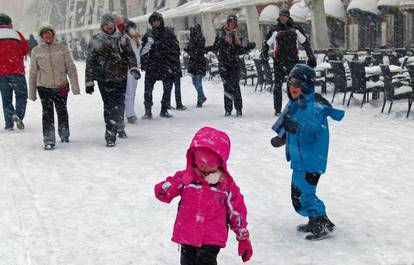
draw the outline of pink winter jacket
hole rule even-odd
[[[166,179],[155,186],[155,195],[160,201],[170,203],[176,196],[181,196],[173,232],[172,241],[181,244],[185,244],[197,247],[204,245],[216,245],[221,247],[225,247],[228,235],[228,226],[238,235],[240,231],[245,231],[247,224],[247,212],[243,198],[238,187],[230,175],[227,170],[226,161],[228,160],[230,149],[230,139],[224,132],[208,127],[204,127],[196,133],[187,152],[187,167],[184,171],[179,171],[173,176]],[[215,152],[222,158],[222,169],[225,176],[217,185],[211,186],[205,181],[203,175],[194,165],[193,150],[197,147],[206,147]],[[183,174],[191,174],[194,180],[188,185],[184,185],[181,180]]]

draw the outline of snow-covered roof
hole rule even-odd
[[[400,4],[399,5],[400,9],[405,10],[410,9],[414,9],[414,0],[400,0]]]
[[[267,5],[261,12],[259,18],[259,23],[277,23],[277,20],[279,16],[279,11],[280,11],[279,7],[278,7],[274,5]]]
[[[329,16],[337,18],[345,18],[346,16],[345,8],[344,5],[341,0],[324,0],[324,6],[326,15]]]
[[[352,1],[349,5],[347,10],[348,12],[351,10],[355,9],[371,13],[376,15],[380,14],[380,11],[378,9],[378,4],[377,0],[352,0]]]
[[[378,0],[378,6],[399,6],[400,2],[402,1],[398,0]]]
[[[309,8],[304,1],[300,1],[293,4],[290,9],[290,15],[293,19],[294,21],[302,23],[306,23],[310,18],[310,10]]]

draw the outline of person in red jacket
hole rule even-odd
[[[174,227],[172,241],[181,244],[181,265],[216,265],[219,251],[226,246],[229,228],[235,232],[239,244],[238,252],[244,262],[248,261],[253,254],[252,248],[247,227],[247,211],[244,200],[239,188],[229,173],[226,164],[229,156],[231,143],[227,134],[214,128],[203,127],[195,135],[187,152],[187,166],[185,170],[176,172],[174,176],[169,177],[156,185],[154,190],[156,198],[162,202],[169,203],[177,196],[181,197]]]
[[[2,98],[4,118],[5,120],[5,129],[11,131],[14,129],[14,121],[18,129],[23,130],[24,128],[23,119],[25,115],[27,100],[27,88],[25,76],[24,62],[24,58],[29,52],[29,45],[27,41],[20,32],[13,30],[11,17],[4,13],[0,13],[0,90]],[[16,107],[13,106],[13,91],[16,99]]]

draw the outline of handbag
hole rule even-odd
[[[58,95],[62,97],[63,97],[67,96],[70,90],[69,84],[63,84],[65,85],[60,85],[58,88]]]

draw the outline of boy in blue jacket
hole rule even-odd
[[[335,230],[335,226],[327,217],[324,203],[316,196],[316,189],[320,176],[325,172],[327,163],[329,142],[329,129],[327,119],[328,116],[335,120],[340,121],[344,115],[344,111],[332,108],[328,101],[318,94],[314,93],[314,81],[316,76],[314,70],[309,66],[302,64],[297,64],[290,73],[288,79],[288,95],[290,99],[283,112],[272,128],[279,135],[271,139],[271,144],[275,147],[286,145],[286,155],[287,161],[291,161],[292,175],[291,196],[293,205],[296,211],[301,215],[309,218],[309,223],[297,226],[297,230],[301,232],[312,233],[305,237],[309,240],[315,240],[324,238]]]

